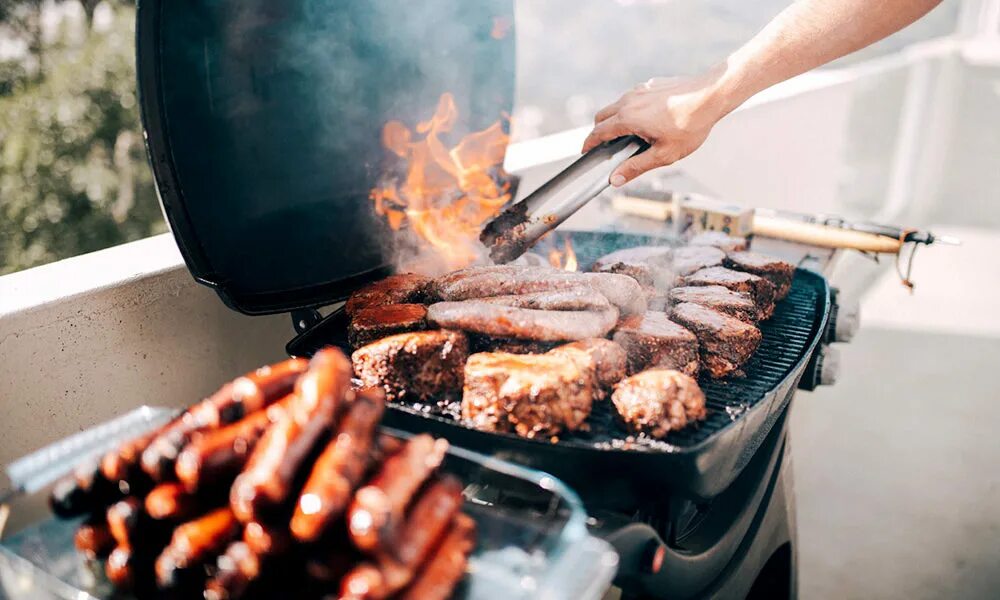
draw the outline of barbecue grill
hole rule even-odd
[[[421,15],[432,15],[440,34],[428,35],[428,17],[406,19],[409,3],[389,0],[349,3],[326,0],[171,2],[152,0],[139,4],[137,34],[139,89],[148,149],[163,209],[193,277],[216,290],[227,306],[249,314],[290,312],[297,335],[286,346],[290,354],[308,355],[325,344],[346,345],[344,315],[337,310],[323,318],[315,308],[336,303],[363,284],[390,274],[396,236],[375,214],[367,193],[375,186],[385,153],[380,142],[382,124],[392,118],[413,122],[425,117],[442,91],[452,92],[460,109],[457,131],[477,131],[512,108],[513,34],[497,24],[514,23],[511,1],[460,3],[436,0],[421,5]],[[789,403],[798,385],[812,386],[821,380],[823,346],[830,340],[835,304],[826,280],[815,272],[799,268],[790,293],[762,328],[763,342],[740,378],[701,381],[710,413],[706,422],[658,441],[628,435],[605,406],[596,407],[587,431],[564,436],[556,443],[477,431],[457,421],[454,405],[392,405],[386,421],[402,429],[433,432],[459,445],[545,470],[567,481],[581,495],[591,517],[590,528],[613,544],[621,557],[617,582],[627,595],[665,597],[794,593],[794,547],[786,430]],[[648,244],[677,244],[675,239],[604,232],[574,232],[571,237],[583,268],[599,256],[618,248]],[[510,492],[480,489],[485,499]]]

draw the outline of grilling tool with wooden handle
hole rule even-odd
[[[627,136],[599,145],[588,152],[518,203],[514,204],[487,224],[480,235],[480,239],[490,250],[490,255],[495,263],[507,263],[522,255],[542,237],[554,229],[609,186],[609,179],[613,171],[627,159],[647,149],[649,144],[635,136]]]

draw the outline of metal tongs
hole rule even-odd
[[[554,229],[609,186],[609,179],[613,171],[627,159],[645,150],[650,146],[637,136],[626,136],[602,144],[592,149],[518,203],[512,205],[485,226],[479,238],[489,249],[492,260],[496,263],[507,263],[521,256],[541,238]]]

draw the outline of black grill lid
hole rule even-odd
[[[387,157],[380,138],[382,124],[394,118],[411,125],[430,117],[443,91],[454,94],[461,118],[455,136],[487,127],[513,108],[513,0],[424,0],[415,3],[404,0],[144,0],[139,3],[137,30],[137,71],[147,146],[163,210],[188,266],[198,281],[213,287],[230,307],[253,315],[334,302],[361,284],[390,272],[391,235],[367,200]]]

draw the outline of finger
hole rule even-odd
[[[631,129],[626,125],[618,115],[616,115],[607,119],[596,126],[585,140],[582,151],[585,153],[604,142],[618,138],[632,133]]]
[[[669,159],[667,155],[656,153],[651,149],[624,161],[612,174],[609,180],[614,187],[620,187],[644,173],[655,168],[669,164],[675,161]]]
[[[624,96],[618,100],[604,107],[595,114],[595,124],[598,124],[617,113],[622,105],[624,100]]]

